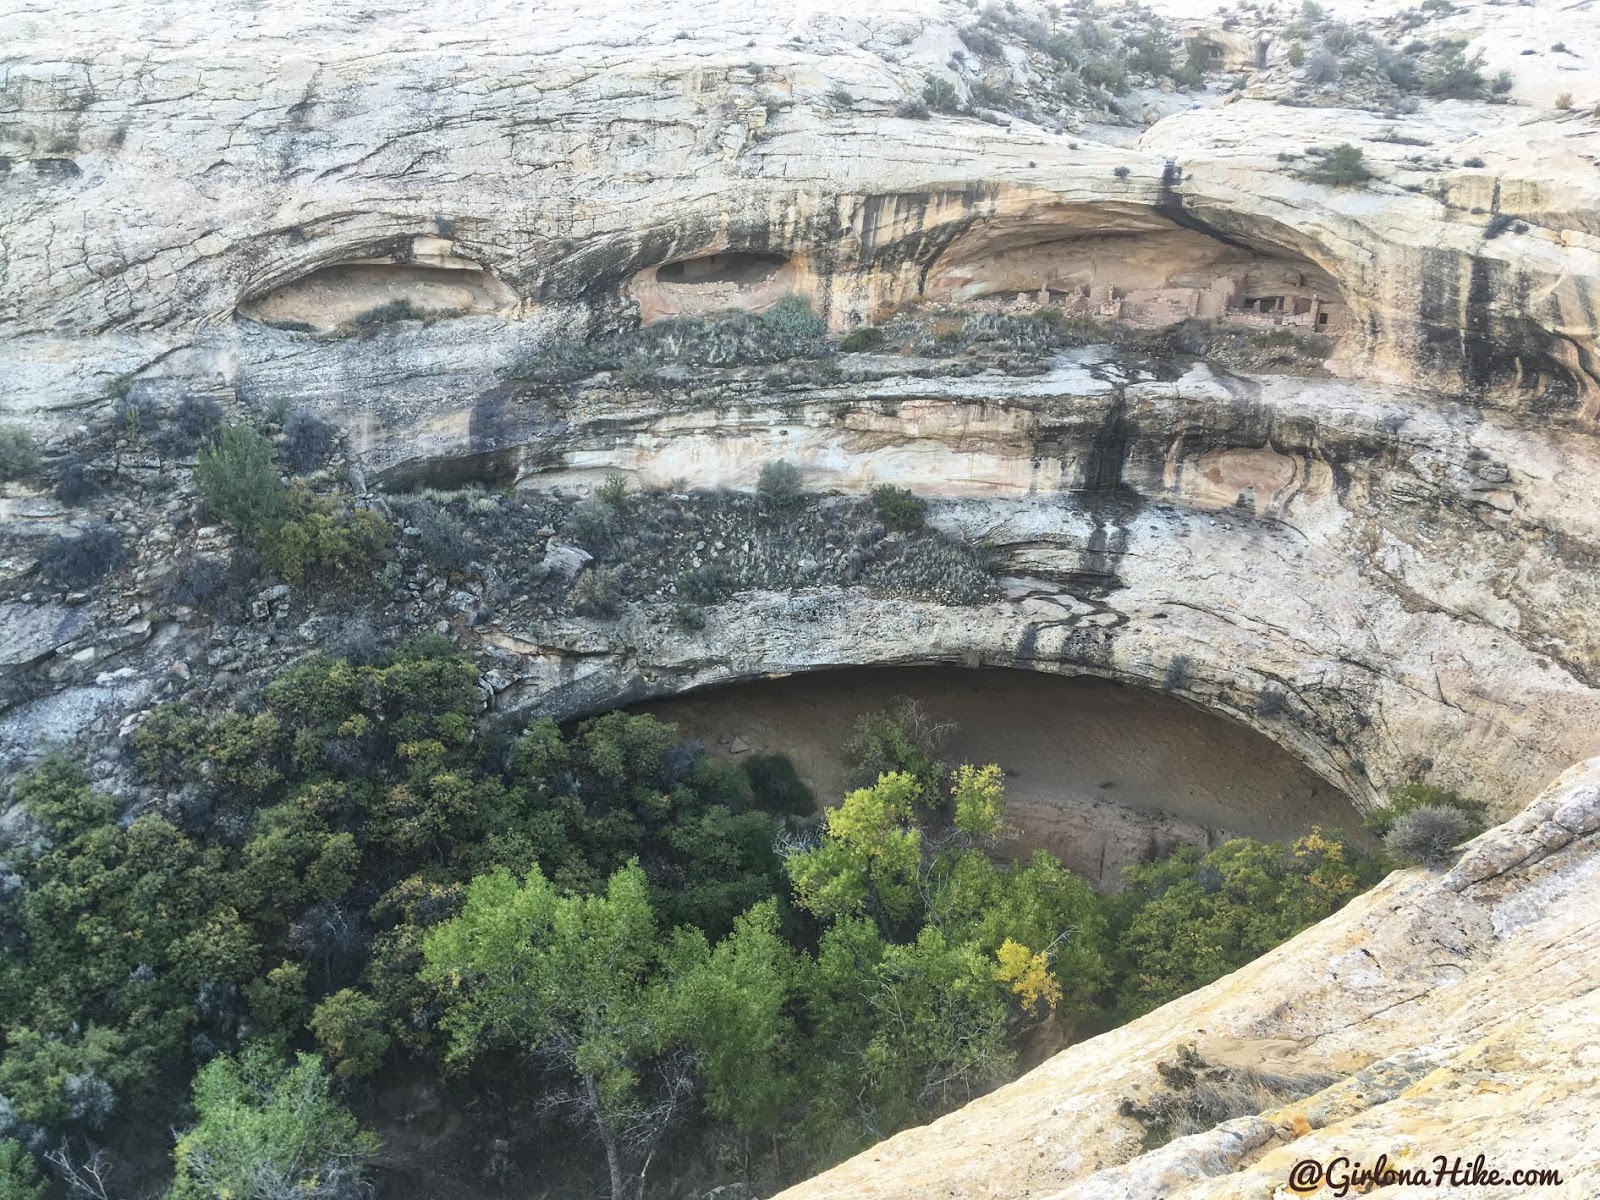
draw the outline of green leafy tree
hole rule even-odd
[[[796,1059],[801,1049],[789,1008],[805,960],[782,939],[777,903],[767,900],[739,918],[730,935],[708,951],[698,930],[678,930],[672,991],[678,1036],[694,1055],[695,1071],[705,1087],[705,1110],[744,1133],[777,1127],[800,1090]]]
[[[686,1083],[674,1057],[664,1055],[673,1022],[672,995],[662,968],[661,953],[645,875],[635,863],[613,875],[603,896],[561,895],[535,866],[521,882],[502,869],[471,882],[462,913],[429,933],[423,945],[425,979],[440,986],[447,1006],[444,1024],[451,1037],[450,1058],[466,1063],[486,1047],[509,1046],[543,1058],[574,1080],[573,1106],[603,1144],[612,1200],[624,1200],[642,1192],[645,1169]]]
[[[895,926],[912,915],[917,902],[922,840],[911,810],[921,791],[914,777],[899,772],[882,775],[875,786],[854,791],[827,813],[825,836],[816,848],[790,856],[787,864],[798,904],[819,916],[829,918],[869,913]]]
[[[1377,880],[1386,865],[1381,859],[1360,853],[1340,836],[1317,830],[1289,846],[1236,838],[1205,854],[1188,846],[1162,862],[1128,869],[1126,890],[1113,901],[1113,943],[1118,949],[1121,979],[1118,994],[1119,1007],[1129,1016],[1141,1014],[1234,970],[1325,917]]]
[[[970,839],[991,839],[998,835],[1002,826],[1003,798],[1003,776],[998,764],[981,767],[964,764],[953,771],[951,786],[954,825],[961,834]]]
[[[851,735],[842,749],[842,757],[851,770],[852,781],[857,786],[869,786],[885,773],[910,774],[917,782],[922,802],[933,803],[939,796],[947,767],[938,754],[949,727],[935,723],[915,701],[903,697],[887,709],[866,712],[857,718]]]
[[[1013,1060],[1006,1043],[1007,1009],[995,977],[994,960],[970,945],[953,943],[935,928],[924,928],[914,941],[899,946],[885,941],[872,921],[849,918],[836,922],[823,937],[814,968],[804,978],[805,1011],[812,1031],[808,1085],[811,1101],[796,1132],[829,1160],[963,1102],[1005,1078]]]
[[[21,1143],[14,1140],[0,1140],[0,1200],[44,1200],[47,1190],[46,1184],[40,1179],[36,1163]]]
[[[323,1049],[336,1063],[335,1073],[342,1078],[372,1075],[382,1066],[392,1041],[383,1025],[385,1014],[381,1004],[369,996],[351,989],[342,989],[319,1004],[311,1017],[310,1026]]]
[[[1058,987],[1052,1006],[1056,1020],[1065,1029],[1095,1013],[1099,996],[1111,980],[1111,952],[1103,904],[1086,883],[1041,849],[1025,863],[999,865],[977,851],[943,856],[934,864],[928,886],[928,923],[944,931],[950,939],[977,947],[982,953],[998,957],[1008,942],[1027,949],[1030,963],[1039,956]]]
[[[354,1200],[368,1193],[362,1177],[379,1144],[331,1094],[331,1080],[314,1056],[303,1054],[285,1064],[271,1048],[257,1044],[236,1057],[220,1056],[201,1069],[193,1086],[197,1124],[179,1138],[175,1153],[176,1174],[170,1200]]]

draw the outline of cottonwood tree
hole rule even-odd
[[[661,1136],[692,1094],[692,1059],[671,1041],[677,1020],[668,970],[685,971],[694,949],[679,944],[677,962],[664,962],[645,875],[635,861],[612,876],[603,895],[562,895],[534,865],[521,882],[503,868],[472,881],[461,913],[430,932],[423,944],[424,979],[441,986],[447,1006],[444,1026],[452,1038],[450,1058],[464,1063],[489,1046],[514,1046],[558,1066],[572,1082],[570,1088],[552,1093],[550,1102],[571,1108],[594,1133],[604,1149],[612,1199],[623,1200],[641,1194],[652,1156]]]
[[[372,1193],[363,1171],[378,1149],[377,1141],[332,1095],[330,1078],[316,1057],[302,1053],[291,1063],[284,1063],[270,1046],[256,1042],[237,1057],[219,1056],[200,1070],[193,1087],[198,1123],[178,1140],[175,1155],[176,1176],[169,1200],[364,1200]]]

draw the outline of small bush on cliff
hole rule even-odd
[[[611,473],[594,490],[594,497],[611,508],[621,510],[627,506],[627,477],[619,473]]]
[[[1339,187],[1352,186],[1368,181],[1373,177],[1365,166],[1363,150],[1346,142],[1334,148],[1323,160],[1321,165],[1305,173],[1307,179]]]
[[[320,498],[299,495],[292,500],[291,515],[260,530],[255,543],[265,569],[296,586],[314,583],[323,587],[338,588],[369,576],[374,561],[389,540],[390,527],[380,514],[367,509],[343,510]]]
[[[801,471],[786,459],[765,464],[760,471],[757,484],[757,492],[770,507],[781,510],[792,509],[804,502],[805,495]]]
[[[1439,99],[1475,99],[1483,95],[1485,83],[1481,68],[1485,62],[1482,50],[1469,58],[1461,46],[1453,45],[1448,48],[1435,67],[1424,79],[1423,89],[1428,96]]]
[[[295,474],[305,474],[317,469],[331,456],[338,446],[338,433],[332,426],[301,409],[289,413],[282,423],[282,430],[285,459]]]
[[[1340,76],[1339,60],[1331,49],[1324,45],[1318,47],[1306,64],[1305,75],[1308,82],[1318,85],[1337,81]]]
[[[570,601],[575,612],[581,615],[600,617],[613,617],[619,612],[622,599],[622,588],[614,570],[603,567],[591,567],[579,576],[570,594]]]
[[[864,351],[881,344],[884,339],[883,331],[875,326],[864,326],[847,334],[841,341],[841,349],[851,353]]]
[[[908,490],[884,483],[873,489],[871,497],[880,518],[888,529],[900,532],[914,532],[924,527],[927,503]]]
[[[114,527],[104,522],[98,522],[76,535],[58,535],[50,539],[39,559],[40,572],[54,585],[69,590],[81,589],[97,581],[123,561],[125,554],[123,539]]]
[[[177,558],[160,592],[162,603],[186,607],[200,607],[213,597],[222,586],[225,572],[222,564],[216,559],[194,554],[188,554]]]
[[[1208,1064],[1192,1045],[1179,1045],[1174,1061],[1155,1064],[1160,1085],[1144,1097],[1122,1099],[1120,1114],[1136,1119],[1147,1129],[1142,1148],[1146,1153],[1182,1136],[1204,1132],[1232,1119],[1268,1112],[1318,1092],[1336,1081],[1338,1077],[1327,1073]]]
[[[809,301],[798,295],[790,295],[784,297],[762,314],[762,320],[782,333],[801,338],[814,338],[823,336],[827,331],[826,323],[816,315]]]
[[[416,497],[397,503],[401,517],[412,534],[416,548],[426,562],[438,570],[448,573],[460,570],[468,565],[479,551],[479,544],[465,523],[447,508],[426,497]]]
[[[100,491],[100,482],[98,474],[86,459],[73,459],[63,466],[54,490],[55,499],[69,507],[79,505]]]
[[[941,76],[930,76],[925,81],[922,96],[923,100],[929,109],[939,113],[952,114],[959,112],[960,106],[959,94],[952,83]]]
[[[168,421],[146,418],[145,425],[148,443],[163,460],[185,459],[216,440],[223,423],[223,412],[217,401],[204,397],[186,396],[179,403]]]
[[[270,443],[254,429],[243,425],[230,425],[222,429],[217,442],[201,449],[194,474],[195,481],[207,509],[212,515],[241,532],[251,534],[284,515],[288,507],[288,492],[279,475]]]
[[[0,482],[7,482],[23,478],[31,474],[38,468],[40,457],[33,437],[23,428],[12,426],[0,427]]]
[[[1454,859],[1456,847],[1476,833],[1472,819],[1458,808],[1434,805],[1422,805],[1407,811],[1395,819],[1392,826],[1383,838],[1384,847],[1400,860],[1435,867],[1446,865]]]
[[[352,322],[357,328],[369,328],[402,321],[418,321],[425,320],[432,314],[405,298],[400,298],[385,303],[359,315]]]
[[[1364,828],[1381,838],[1388,834],[1399,819],[1407,813],[1423,807],[1443,807],[1458,811],[1467,819],[1473,836],[1484,829],[1486,816],[1486,805],[1481,802],[1464,799],[1454,790],[1421,783],[1410,783],[1392,789],[1388,794],[1387,803],[1367,815],[1363,822]]]

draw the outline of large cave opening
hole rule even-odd
[[[793,292],[798,273],[795,264],[785,255],[758,252],[722,251],[651,266],[637,273],[627,284],[627,292],[638,304],[643,323],[672,318],[738,311],[761,312]]]
[[[1107,320],[1152,329],[1195,319],[1257,329],[1276,328],[1337,336],[1351,326],[1350,306],[1339,281],[1310,259],[1284,247],[1251,245],[1172,224],[1150,214],[1050,211],[981,225],[954,241],[930,267],[923,289],[926,298],[977,307],[1052,308],[1066,316]]]
[[[1360,836],[1361,815],[1347,797],[1281,748],[1247,727],[1164,694],[1090,677],[1071,677],[1021,670],[929,666],[836,669],[711,688],[637,706],[735,761],[765,754],[786,754],[823,805],[837,802],[851,784],[842,749],[861,714],[890,707],[901,697],[915,701],[933,722],[952,726],[941,751],[948,762],[997,763],[1005,772],[1005,792],[1014,833],[998,849],[1003,856],[1021,858],[1045,848],[1101,891],[1118,888],[1124,868],[1186,844],[1209,849],[1234,836],[1289,842],[1319,826]]]
[[[394,262],[354,262],[323,267],[250,299],[238,307],[241,316],[280,328],[320,333],[385,324],[404,319],[432,319],[507,313],[515,307],[518,298],[508,286],[493,275],[461,260],[447,266]]]

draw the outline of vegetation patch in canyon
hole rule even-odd
[[[676,1195],[736,1178],[771,1187],[960,1104],[1009,1077],[1042,1037],[1048,1045],[1202,984],[1334,910],[1372,880],[1382,861],[1322,832],[1286,847],[1239,840],[1138,867],[1125,894],[1103,900],[1044,851],[1010,864],[991,855],[1007,824],[1000,769],[941,761],[939,727],[911,707],[868,715],[847,747],[864,780],[820,819],[781,758],[734,765],[649,717],[612,713],[575,726],[480,727],[477,669],[437,637],[362,661],[325,656],[300,663],[231,708],[168,707],[152,713],[133,736],[139,798],[119,805],[58,756],[15,781],[24,819],[9,826],[3,850],[0,1083],[6,1168],[15,1192],[39,1169],[72,1196],[74,1173],[93,1172],[127,1194],[174,1175],[174,1196],[239,1194],[245,1180],[271,1178],[282,1195],[303,1195],[308,1176],[356,1196],[377,1145],[349,1113],[375,1117],[364,1081],[424,1075],[461,1094],[496,1094],[496,1115],[472,1136],[505,1144],[498,1169],[565,1186],[599,1175],[615,1196],[639,1196],[647,1173]],[[170,1167],[158,1152],[168,1127],[184,1130]],[[560,1135],[573,1122],[595,1138],[594,1153]],[[1196,927],[1219,952],[1193,953]]]

